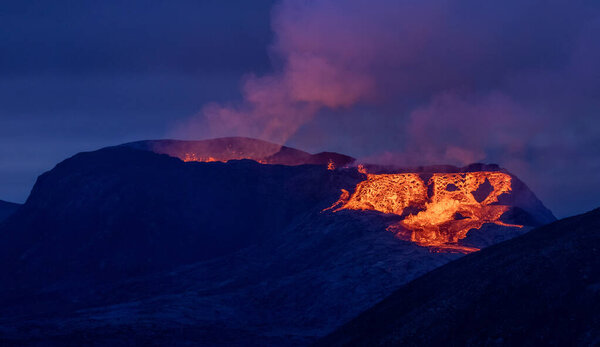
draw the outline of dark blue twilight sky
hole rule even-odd
[[[23,1],[3,2],[0,11],[0,199],[24,202],[37,176],[75,153],[135,140],[170,137],[194,139],[230,135],[251,136],[288,144],[309,151],[332,150],[353,155],[367,161],[408,165],[446,163],[460,165],[477,161],[498,163],[521,177],[560,218],[600,206],[600,2],[596,0],[509,0],[492,2],[477,0],[372,0],[88,1]]]
[[[0,14],[0,198],[20,202],[25,200],[37,176],[62,160],[78,152],[140,139],[164,137],[173,121],[197,113],[205,102],[239,97],[239,76],[248,71],[266,71],[270,66],[266,48],[271,40],[270,13],[273,0],[199,1],[25,1],[3,1]]]

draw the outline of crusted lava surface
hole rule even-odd
[[[401,173],[373,174],[365,173],[366,179],[358,184],[351,196],[347,190],[342,191],[340,198],[331,208],[336,212],[342,210],[371,210],[400,216],[401,220],[390,225],[388,229],[401,238],[438,249],[443,248],[466,252],[474,252],[477,248],[458,245],[459,241],[467,237],[467,233],[474,229],[480,229],[486,222],[508,227],[523,228],[522,224],[511,224],[503,221],[502,216],[513,208],[508,198],[512,190],[513,178],[510,174],[500,171],[476,171],[474,172],[439,173]],[[552,216],[548,213],[547,218],[548,222],[552,221]]]

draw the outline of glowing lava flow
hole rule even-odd
[[[193,153],[185,153],[179,158],[185,162],[226,162],[231,159],[219,159],[211,156],[205,157],[198,156],[197,154]],[[266,164],[266,160],[254,160],[259,163],[264,164]]]
[[[511,227],[523,227],[519,225],[506,224],[499,219],[511,207],[499,204],[498,197],[512,190],[511,176],[502,172],[482,171],[480,172],[420,174],[416,173],[382,174],[367,174],[367,179],[359,183],[351,196],[348,191],[343,190],[340,199],[330,208],[335,212],[346,209],[351,210],[372,210],[402,216],[403,220],[386,228],[403,239],[436,249],[451,249],[467,253],[478,249],[457,245],[458,240],[465,238],[470,229],[480,229],[486,222]],[[365,168],[359,168],[362,172]]]
[[[208,156],[210,157],[205,158],[197,156],[195,153],[185,153],[183,156],[182,160],[186,162],[211,162],[220,161],[212,157]]]
[[[327,169],[330,170],[335,170],[336,167],[335,166],[334,162],[330,159],[328,162]]]

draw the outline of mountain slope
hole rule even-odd
[[[0,200],[0,223],[1,223],[7,218],[15,212],[22,205],[18,204],[4,201]]]
[[[26,282],[30,279],[45,282],[92,274],[96,277],[119,278],[146,273],[226,254],[251,245],[286,226],[296,215],[335,195],[340,188],[345,187],[343,180],[334,181],[340,173],[327,171],[323,166],[298,166],[261,165],[253,161],[236,161],[228,163],[185,163],[176,158],[123,147],[113,147],[89,153],[83,153],[61,163],[54,169],[40,176],[27,202],[19,212],[7,221],[0,231],[0,259],[7,268],[17,267],[22,270],[16,276]]]
[[[406,285],[320,342],[322,346],[341,345],[539,345],[598,345],[600,341],[600,208],[588,213],[559,221],[537,229],[522,236],[488,248],[448,264]]]

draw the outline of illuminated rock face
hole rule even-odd
[[[499,197],[503,194],[510,194],[512,190],[512,178],[508,173],[491,171],[480,172],[419,174],[415,173],[383,174],[367,174],[367,179],[357,185],[355,191],[351,196],[348,191],[343,191],[339,201],[332,208],[336,212],[342,210],[370,210],[402,216],[402,221],[390,225],[387,229],[403,239],[412,241],[421,245],[444,249],[453,248],[459,251],[468,252],[476,250],[476,248],[459,246],[457,242],[466,237],[469,230],[481,228],[486,222],[509,227],[522,227],[522,225],[508,224],[500,220],[503,214],[509,210],[511,206],[500,204]]]

